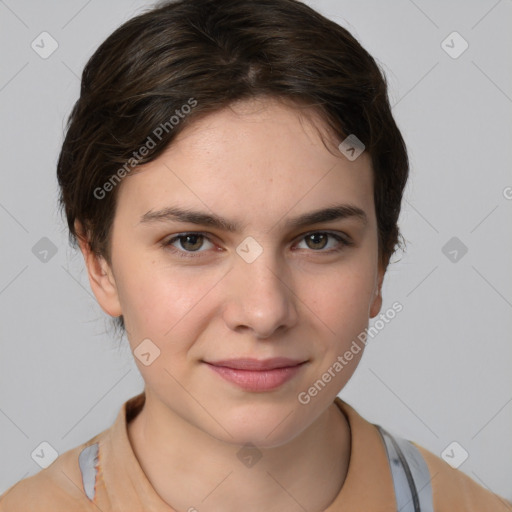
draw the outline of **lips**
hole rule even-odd
[[[307,361],[285,358],[275,358],[262,360],[246,358],[223,360],[211,362],[204,362],[208,367],[225,380],[247,391],[260,392],[275,390],[291,379],[300,372],[304,365]]]
[[[242,370],[271,370],[279,368],[283,368],[296,366],[304,362],[304,361],[287,358],[276,358],[261,360],[248,358],[246,359],[235,359],[223,360],[207,363],[218,367],[223,367]]]

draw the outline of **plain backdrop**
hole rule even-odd
[[[340,396],[357,409],[364,417],[418,443],[439,455],[455,440],[455,456],[469,455],[459,468],[486,487],[510,499],[512,468],[512,235],[512,70],[510,52],[512,45],[512,2],[508,0],[395,0],[309,0],[310,5],[348,29],[379,62],[387,76],[394,114],[410,151],[411,175],[406,191],[400,225],[408,244],[405,253],[389,268],[385,282],[383,312],[398,300],[404,308],[369,344],[360,367]],[[89,56],[116,27],[151,4],[140,0],[46,0],[0,0],[0,45],[1,171],[0,192],[1,257],[0,274],[0,491],[41,469],[31,455],[44,441],[61,453],[84,442],[112,424],[122,403],[144,387],[126,342],[118,349],[107,319],[91,294],[81,255],[69,248],[64,222],[57,213],[56,163],[68,114],[79,95],[79,76]],[[57,43],[57,49],[45,59],[33,47],[43,36],[47,52]]]

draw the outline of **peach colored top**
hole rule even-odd
[[[85,443],[62,454],[47,468],[15,484],[0,497],[0,512],[175,512],[156,492],[147,478],[136,458],[127,434],[127,423],[137,415],[144,405],[145,394],[141,393],[123,404],[113,425]],[[351,432],[351,453],[346,480],[338,495],[325,512],[396,512],[396,505],[390,468],[383,441],[376,426],[366,421],[351,407],[337,397],[335,402],[348,419]],[[441,459],[417,445],[430,471],[435,512],[512,512],[512,504],[483,488],[459,470],[453,469]],[[95,443],[99,443],[99,449],[94,501],[89,500],[84,490],[78,457],[82,449]]]

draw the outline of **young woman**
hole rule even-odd
[[[364,349],[369,318],[397,313],[400,303],[383,313],[381,289],[387,265],[399,242],[398,216],[409,169],[406,148],[390,111],[385,80],[374,60],[347,31],[296,0],[183,0],[168,2],[125,23],[100,46],[83,71],[81,93],[71,115],[57,170],[70,236],[83,252],[92,290],[104,311],[124,329],[145,384],[144,392],[125,403],[112,427],[62,455],[45,470],[12,486],[0,499],[0,511],[243,511],[512,511],[512,506],[426,450],[368,422],[337,396],[357,367]]]

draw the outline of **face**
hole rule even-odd
[[[276,446],[294,438],[323,414],[353,373],[361,357],[362,349],[339,369],[335,364],[368,325],[369,318],[378,314],[381,304],[380,290],[383,274],[378,265],[378,245],[371,162],[366,152],[351,162],[342,154],[333,154],[323,146],[318,130],[323,128],[321,120],[271,99],[245,101],[201,119],[186,129],[160,157],[124,179],[120,186],[111,242],[111,267],[99,258],[104,275],[90,280],[102,308],[112,316],[123,315],[131,348],[139,357],[134,358],[146,383],[147,403],[163,414],[187,423],[223,441],[240,444],[249,441],[258,446]],[[312,394],[308,390],[330,369],[330,378]]]

